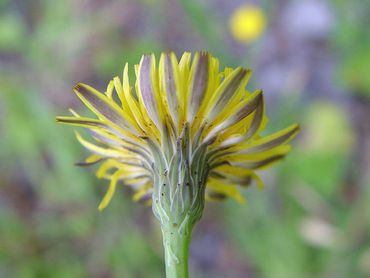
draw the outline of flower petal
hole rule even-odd
[[[156,126],[160,129],[162,125],[160,118],[161,109],[157,94],[155,70],[155,60],[154,55],[144,55],[140,63],[138,71],[139,90],[139,94],[148,114],[153,121]]]
[[[148,183],[140,187],[133,196],[133,201],[138,202],[146,201],[150,199],[152,195],[153,189],[153,187],[151,183]]]
[[[130,157],[132,156],[128,154],[123,151],[119,151],[115,149],[111,148],[105,148],[101,147],[89,142],[82,137],[78,132],[76,132],[76,136],[78,141],[87,149],[96,154],[100,155],[104,157],[113,157],[117,158],[126,157]]]
[[[269,136],[264,137],[251,143],[247,142],[238,146],[241,150],[245,149],[241,153],[250,154],[268,150],[274,148],[278,146],[286,143],[291,140],[294,136],[296,136],[299,131],[299,125],[295,124],[294,124],[284,129]]]
[[[133,94],[133,91],[130,86],[128,72],[128,64],[126,63],[124,68],[123,75],[123,88],[124,96],[131,110],[134,117],[141,129],[145,131],[148,135],[158,138],[160,136],[159,133],[158,129],[153,125],[151,120],[147,117],[145,118],[141,110],[140,109],[140,104]]]
[[[211,131],[204,140],[206,140],[211,137],[215,136],[222,131],[238,123],[249,115],[254,112],[263,100],[262,90],[258,90],[253,94],[240,103],[235,109],[237,112],[233,114],[229,117],[213,128],[214,124],[215,123],[210,123],[208,130],[212,130]]]
[[[107,207],[112,199],[115,192],[117,183],[119,178],[121,174],[121,171],[116,171],[112,177],[109,187],[103,199],[99,205],[98,209],[101,211]]]
[[[128,119],[129,115],[125,114],[123,110],[113,101],[108,99],[104,94],[102,94],[93,88],[85,84],[80,83],[75,86],[74,91],[90,110],[92,110],[96,114],[106,119],[115,125],[123,129],[128,130],[135,134],[136,132],[129,123]]]
[[[286,155],[282,155],[278,154],[280,155],[275,155],[265,159],[261,160],[251,161],[239,162],[235,163],[231,162],[231,165],[247,169],[251,169],[253,170],[267,168],[265,167],[271,166],[271,164],[276,162],[284,158],[285,156]]]
[[[225,107],[232,100],[236,93],[239,88],[244,88],[251,75],[251,71],[240,68],[236,68],[232,73],[227,76],[218,88],[214,93],[209,101],[209,106],[211,106],[210,112],[207,117],[209,121],[212,121]]]
[[[188,93],[189,99],[187,106],[188,110],[187,116],[188,122],[192,122],[197,113],[200,106],[206,94],[209,80],[209,65],[210,63],[209,54],[204,52],[196,52],[192,65],[190,73],[190,84]]]
[[[214,171],[210,173],[210,176],[221,180],[225,180],[234,184],[236,184],[242,186],[246,186],[250,185],[252,180],[252,176],[247,174],[240,176],[232,175],[224,173],[221,173],[217,171]]]
[[[143,134],[144,127],[143,129],[139,124],[132,111],[133,106],[130,106],[125,97],[123,88],[120,80],[118,76],[113,79],[114,87],[115,89],[119,98],[123,109],[126,113],[127,119],[130,124],[141,134]]]
[[[109,98],[107,99],[112,99],[112,95],[114,87],[113,81],[111,80],[108,84],[107,89],[105,93],[105,95]]]
[[[279,155],[285,155],[289,153],[291,149],[291,145],[281,145],[279,146],[262,152],[250,153],[246,153],[243,151],[237,152],[233,152],[229,155],[225,155],[219,158],[225,160],[226,160],[230,162],[235,162],[252,161],[263,160],[272,156]]]
[[[162,90],[165,94],[163,98],[171,116],[173,123],[178,127],[179,122],[179,118],[178,116],[180,108],[179,99],[181,99],[181,84],[179,78],[179,72],[178,63],[176,57],[173,52],[166,54],[161,54],[160,69],[161,69],[160,76],[160,82]]]
[[[57,122],[77,126],[87,128],[96,132],[102,132],[109,133],[113,134],[120,139],[126,142],[142,148],[143,148],[142,143],[142,139],[133,135],[127,131],[123,129],[119,128],[118,130],[113,126],[108,123],[103,122],[105,121],[93,119],[81,117],[56,117]]]
[[[238,136],[232,136],[235,134],[231,134],[231,136],[220,144],[220,147],[227,147],[241,143],[251,139],[259,133],[259,132],[264,126],[267,120],[267,118],[264,114],[264,103],[262,100],[258,105],[255,111],[252,119],[249,125],[248,126],[247,131],[244,135]]]
[[[242,194],[238,190],[236,185],[230,184],[225,184],[215,179],[211,178],[208,181],[207,186],[211,189],[219,193],[224,194],[229,197],[233,198],[241,204],[245,204],[246,200]]]
[[[81,167],[93,165],[98,163],[106,159],[98,155],[94,154],[86,158],[83,162],[78,162],[74,164],[77,166],[83,166]]]

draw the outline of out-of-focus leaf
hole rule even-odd
[[[25,41],[25,28],[22,21],[20,17],[12,13],[8,13],[6,14],[0,15],[0,51],[11,52],[18,51],[22,50],[22,46]]]

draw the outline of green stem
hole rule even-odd
[[[187,227],[178,226],[175,222],[170,224],[162,227],[163,240],[165,255],[166,274],[166,278],[188,278],[188,265],[189,249],[191,238],[191,227],[186,223]]]

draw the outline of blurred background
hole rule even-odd
[[[122,73],[124,62],[137,63],[143,53],[173,50],[179,55],[184,51],[207,50],[220,59],[223,66],[241,66],[254,69],[248,89],[264,89],[270,123],[266,135],[296,121],[302,125],[302,132],[293,143],[294,151],[279,165],[262,173],[267,188],[262,192],[252,187],[243,192],[249,201],[243,207],[233,201],[207,204],[202,221],[195,227],[191,249],[190,270],[193,277],[279,278],[302,277],[370,277],[370,1],[335,0],[331,1],[305,0],[251,1],[231,0],[107,0],[56,1],[48,0],[0,0],[0,277],[126,277],[131,278],[164,277],[161,233],[150,209],[131,201],[131,193],[125,186],[120,187],[111,204],[102,214],[96,208],[108,185],[107,181],[95,179],[94,170],[73,166],[88,154],[74,138],[73,128],[55,124],[55,115],[67,115],[69,107],[85,111],[71,89],[78,82],[85,82],[103,91],[111,78]]]

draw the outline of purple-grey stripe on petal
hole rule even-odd
[[[227,195],[226,195],[223,193],[218,192],[211,189],[207,189],[207,193],[206,193],[211,200],[218,201],[223,201],[223,200],[227,199]]]
[[[103,157],[105,158],[100,158],[94,161],[90,162],[78,162],[73,165],[83,167],[94,165],[102,161],[107,159],[107,157]]]
[[[243,82],[245,78],[248,78],[251,72],[250,70],[246,70],[241,68],[237,68],[239,69],[236,69],[236,73],[230,78],[225,79],[223,82],[227,83],[227,84],[220,96],[213,107],[209,117],[211,119],[216,115],[222,111],[225,106],[226,106],[233,96],[244,82]]]
[[[85,128],[92,129],[101,128],[105,130],[110,133],[115,135],[122,140],[127,143],[132,144],[138,147],[142,148],[142,146],[136,142],[136,141],[129,137],[123,134],[118,130],[98,120],[91,119],[91,120],[77,118],[71,117],[58,117],[56,118],[57,122],[73,125],[81,126]]]
[[[171,54],[165,54],[164,63],[164,85],[166,90],[166,94],[170,111],[174,123],[177,123],[177,109],[178,103],[176,89],[175,79],[174,75],[174,71],[171,59]]]
[[[198,110],[202,102],[206,92],[208,86],[209,74],[209,57],[208,53],[202,52],[199,55],[199,59],[197,62],[193,77],[192,78],[192,83],[190,87],[191,91],[190,93],[189,112],[190,120],[194,117]]]
[[[241,167],[242,168],[249,169],[253,170],[261,168],[279,160],[283,159],[286,156],[284,155],[275,155],[268,158],[261,160],[255,161],[251,161],[239,163],[232,163],[233,166]]]
[[[87,127],[87,128],[96,127],[108,128],[108,126],[104,124],[100,121],[91,119],[92,120],[86,120],[84,119],[82,120],[78,118],[70,117],[57,117],[56,120],[57,122],[62,123],[70,124],[75,125],[83,125]]]
[[[246,149],[243,153],[248,154],[250,154],[268,150],[283,144],[290,139],[290,137],[294,135],[295,133],[299,131],[299,126],[297,125],[296,127],[286,133],[285,133],[278,137],[270,141],[268,141],[259,145]]]
[[[260,92],[250,101],[245,105],[237,112],[231,116],[222,123],[215,128],[210,133],[207,137],[213,136],[217,133],[227,128],[232,126],[242,120],[249,115],[254,111],[255,111],[259,104],[259,103],[263,101],[262,91],[258,91]]]
[[[137,201],[137,202],[142,203],[144,203],[151,200],[153,192],[153,189],[148,189]]]
[[[130,129],[130,127],[126,120],[116,111],[105,102],[89,90],[85,85],[81,84],[77,84],[74,88],[77,92],[83,96],[97,111],[107,119],[116,125],[124,129]]]
[[[233,145],[235,145],[239,143],[247,140],[254,136],[260,127],[261,123],[262,123],[264,107],[264,102],[260,101],[255,111],[252,121],[246,134],[242,136],[232,137],[223,142],[222,142],[221,146],[226,147]]]
[[[230,181],[231,183],[243,186],[247,186],[251,184],[251,181],[252,179],[250,175],[239,176],[227,174],[225,174],[221,172],[216,171],[212,171],[209,175],[218,179],[222,179]]]
[[[260,101],[255,111],[252,121],[250,125],[247,134],[244,136],[246,137],[245,140],[251,138],[258,130],[259,129],[262,122],[263,117],[264,105],[264,101]]]
[[[263,95],[261,90],[260,93],[256,96],[249,102],[245,105],[235,114],[234,119],[235,123],[243,119],[249,115],[254,111],[255,111],[261,101],[263,101]]]
[[[115,148],[119,148],[122,144],[123,143],[119,142],[119,138],[116,138],[116,140],[114,140],[103,135],[93,130],[90,130],[89,133],[99,141],[109,146],[110,147]]]
[[[209,177],[213,177],[217,179],[226,179],[226,176],[225,175],[220,173],[216,171],[211,171],[209,175],[211,176]]]
[[[151,71],[152,67],[153,59],[151,55],[143,56],[139,71],[140,71],[140,76],[139,85],[144,104],[147,111],[149,115],[155,124],[159,127],[159,119],[157,111],[157,106],[155,97],[154,92],[153,83],[151,77]]]

